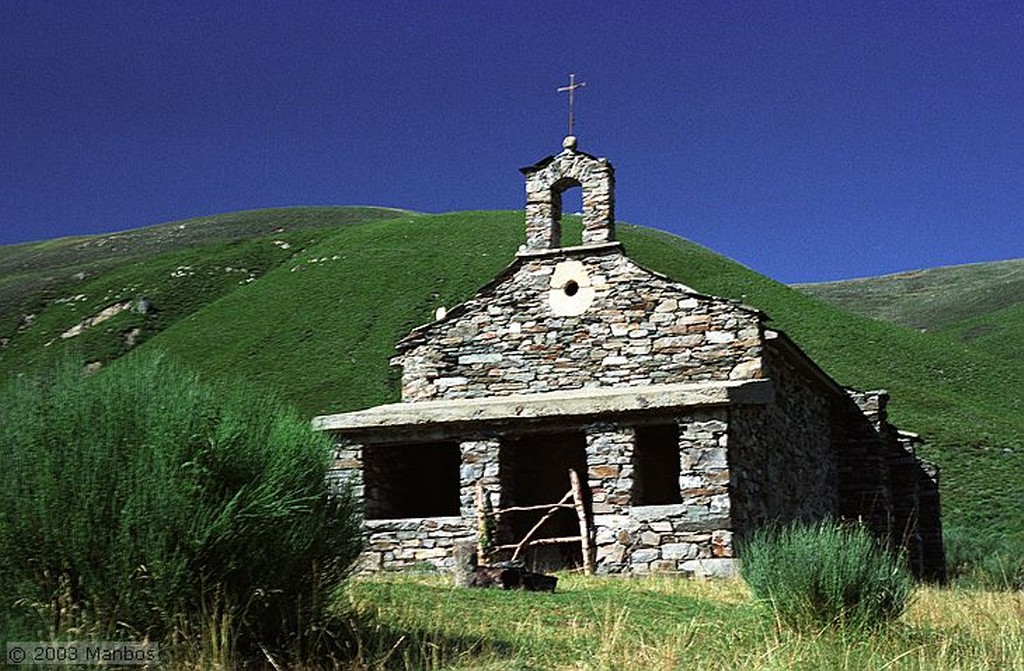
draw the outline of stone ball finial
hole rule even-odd
[[[571,151],[575,151],[577,146],[577,138],[572,135],[567,135],[563,140],[563,148]]]

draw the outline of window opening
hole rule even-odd
[[[366,519],[391,519],[454,516],[460,515],[460,475],[461,453],[458,442],[447,442],[380,445],[366,445],[363,450],[364,488],[364,512]]]
[[[582,237],[583,189],[578,183],[567,182],[559,192],[560,185],[556,185],[554,189],[553,200],[556,222],[558,220],[559,246],[564,248],[582,245]]]
[[[680,476],[680,455],[678,426],[674,423],[635,427],[633,505],[668,505],[682,502],[679,480]]]

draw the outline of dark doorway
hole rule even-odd
[[[557,432],[514,437],[502,440],[499,458],[502,499],[501,507],[552,504],[557,502],[570,490],[569,469],[574,469],[580,477],[585,499],[585,506],[589,516],[590,505],[587,481],[586,438],[582,432]],[[530,549],[525,555],[528,566],[534,570],[555,570],[582,566],[582,550],[579,542],[569,544],[538,546]],[[545,510],[514,512],[502,520],[499,530],[502,543],[518,542],[543,517]],[[580,532],[577,514],[573,509],[560,510],[545,523],[534,538],[578,537]]]

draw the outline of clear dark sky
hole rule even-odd
[[[708,246],[780,281],[817,281],[1024,256],[1024,6],[1019,2],[807,2],[634,3],[630,2],[189,2],[2,0],[0,4],[0,244],[122,229],[234,210],[287,205],[372,204],[435,212],[474,209],[522,209],[524,195],[519,167],[558,151],[566,126],[566,97],[556,91],[574,71],[587,85],[577,96],[579,148],[612,161],[617,171],[617,218],[664,229]]]

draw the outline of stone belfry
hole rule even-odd
[[[570,75],[570,85],[558,90],[569,92],[569,132],[563,141],[563,151],[557,155],[548,157],[533,165],[520,169],[526,177],[526,242],[521,252],[534,252],[560,248],[562,193],[568,189],[578,187],[582,189],[583,223],[582,245],[593,245],[615,241],[614,224],[614,170],[609,160],[577,151],[577,139],[573,134],[573,92],[583,83],[575,83],[575,75]]]

